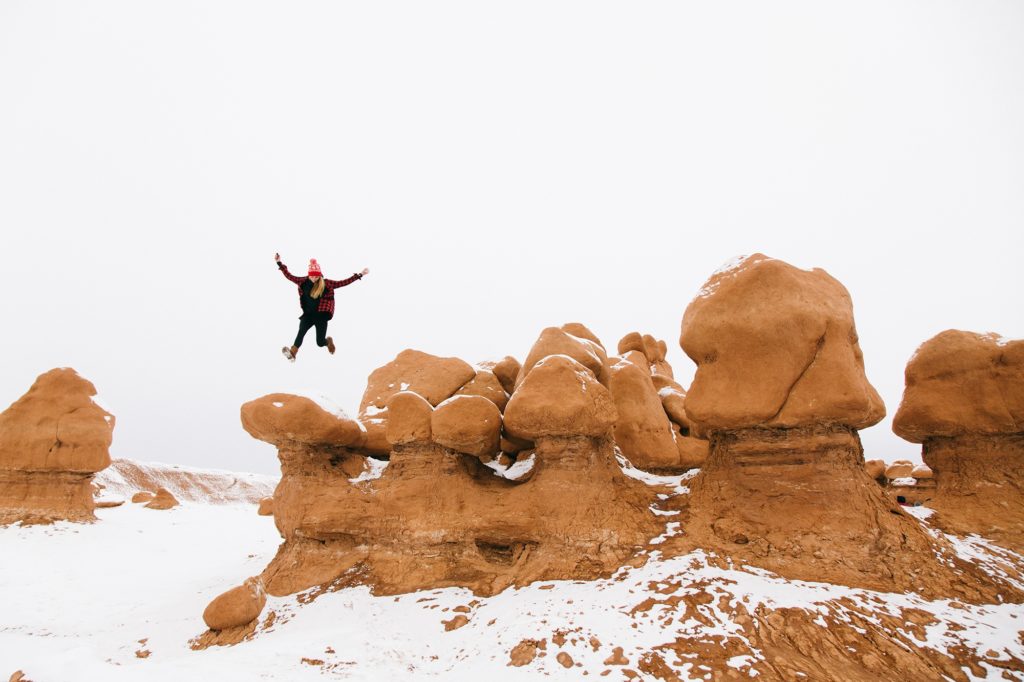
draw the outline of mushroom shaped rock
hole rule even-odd
[[[618,416],[614,430],[616,443],[625,457],[637,468],[648,470],[672,469],[679,466],[679,453],[672,431],[670,423],[649,373],[628,362],[620,362],[609,369],[609,389],[614,400]]]
[[[165,488],[161,487],[157,491],[154,497],[149,502],[145,504],[145,508],[157,510],[167,510],[179,505],[179,503],[172,493]]]
[[[212,630],[221,631],[248,625],[259,617],[266,604],[266,593],[261,581],[257,578],[249,578],[241,585],[231,589],[215,598],[204,610],[203,618],[207,626]]]
[[[959,558],[951,545],[927,532],[866,474],[858,428],[876,423],[884,414],[882,403],[866,379],[856,335],[850,298],[844,287],[822,270],[806,271],[757,254],[715,273],[687,308],[681,326],[681,347],[698,366],[686,397],[685,408],[696,429],[709,436],[709,454],[699,473],[689,481],[689,514],[679,535],[661,545],[667,556],[676,543],[688,551],[700,547],[773,571],[789,579],[810,580],[888,591],[916,591],[931,598],[957,593],[977,604],[1002,592],[1024,599],[1018,590]]]
[[[910,477],[915,465],[907,460],[896,460],[886,467],[885,472],[885,477],[890,480],[902,478]]]
[[[93,384],[80,376],[71,368],[51,370],[39,376],[27,392],[0,414],[0,523],[46,523],[58,520],[83,521],[93,520],[95,504],[91,486],[93,475],[111,464],[109,452],[115,421],[114,417],[96,402],[96,390]]]
[[[517,389],[537,364],[546,357],[554,355],[566,355],[582,365],[597,377],[602,375],[603,363],[598,346],[591,341],[574,336],[556,327],[550,327],[543,330],[528,354],[517,379]]]
[[[906,386],[902,402],[893,422],[893,431],[909,441],[922,443],[922,458],[934,473],[935,491],[927,505],[937,513],[928,521],[948,533],[981,535],[1019,553],[1024,551],[1024,340],[1008,340],[996,335],[948,329],[924,343],[910,360],[905,371]]]
[[[434,408],[419,394],[408,391],[404,391],[395,394],[390,398],[387,405],[388,417],[386,425],[388,442],[392,445],[402,445],[420,442],[430,442],[432,437],[431,421]]]
[[[431,419],[432,436],[435,442],[454,451],[479,457],[494,457],[499,451],[499,444],[502,422],[501,413],[493,402],[484,397],[472,395],[457,395],[441,403],[433,412]]]
[[[244,429],[255,438],[278,446],[290,443],[306,445],[330,445],[359,448],[366,442],[366,432],[359,422],[349,418],[340,410],[305,397],[275,392],[244,404],[241,408],[241,420]]]
[[[869,477],[877,480],[885,477],[885,473],[887,466],[884,460],[878,459],[874,459],[865,461],[865,469]]]
[[[383,409],[392,395],[402,391],[410,391],[418,394],[434,406],[450,397],[476,375],[474,368],[459,358],[443,358],[419,351],[408,349],[403,351],[392,361],[371,373],[360,406],[360,415],[368,414],[368,408]]]
[[[929,480],[933,478],[934,474],[930,467],[923,464],[921,465],[916,465],[911,472],[910,476],[918,480]]]
[[[521,369],[521,365],[518,360],[511,356],[507,356],[494,364],[491,370],[495,376],[500,382],[506,393],[511,394],[514,390],[517,379]]]
[[[576,436],[607,437],[618,417],[614,402],[608,390],[597,381],[592,371],[571,357],[563,355],[551,355],[538,361],[513,394],[505,410],[504,419],[506,431],[514,437],[532,441],[543,437]]]
[[[483,369],[477,371],[476,376],[457,391],[455,395],[479,396],[487,399],[494,403],[500,411],[504,409],[509,397],[502,384],[491,370]]]
[[[1024,340],[1011,341],[994,334],[984,334],[948,329],[927,341],[918,348],[905,369],[905,389],[902,402],[893,420],[893,431],[908,441],[922,443],[929,438],[970,435],[997,435],[1024,434]]]
[[[686,410],[692,420],[705,430],[775,427],[789,428],[822,423],[840,424],[859,429],[878,423],[885,414],[884,404],[865,376],[862,354],[857,339],[851,299],[845,287],[822,269],[802,270],[781,261],[758,254],[740,259],[712,275],[685,311],[681,327],[680,346],[699,367],[687,395]]]

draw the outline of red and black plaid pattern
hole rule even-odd
[[[324,278],[325,284],[325,289],[318,302],[317,312],[327,313],[328,319],[333,317],[335,304],[334,299],[334,289],[348,285],[362,278],[361,274],[357,273],[352,276],[343,280],[332,280]],[[302,295],[302,284],[309,278],[292,275],[285,265],[281,262],[278,262],[278,266],[285,277],[292,282],[298,285],[298,291],[301,307]]]

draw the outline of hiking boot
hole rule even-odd
[[[282,350],[283,355],[291,362],[294,362],[298,351],[298,347],[294,346],[290,347],[283,347]]]
[[[326,341],[328,352],[333,355],[335,352],[336,348],[332,337],[326,337]]]

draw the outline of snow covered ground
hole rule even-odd
[[[709,643],[746,639],[730,615],[730,605],[804,608],[835,620],[844,618],[843,602],[898,616],[901,608],[917,608],[934,614],[938,620],[926,628],[924,645],[944,648],[961,642],[996,655],[1024,657],[1024,646],[1016,634],[1024,628],[1024,611],[1019,605],[965,606],[947,601],[928,602],[913,595],[888,595],[823,584],[788,581],[756,569],[741,571],[714,567],[701,552],[662,561],[655,542],[645,566],[623,569],[609,580],[544,582],[481,599],[462,589],[433,590],[394,597],[372,597],[366,588],[270,599],[262,617],[274,612],[274,623],[240,645],[192,651],[188,641],[205,630],[201,615],[211,598],[263,570],[280,543],[272,518],[258,516],[254,505],[207,505],[188,503],[164,512],[132,505],[98,510],[98,523],[0,528],[0,680],[20,669],[34,682],[149,680],[376,680],[425,678],[507,680],[546,678],[568,680],[610,672],[606,679],[624,679],[626,670],[635,671],[640,654],[677,637]],[[666,586],[675,583],[672,596],[710,594],[690,615],[665,603]],[[750,666],[760,656],[756,650],[728,661],[744,678],[756,675]],[[524,667],[509,666],[511,652],[526,639],[525,650],[537,656]],[[702,677],[698,661],[674,669]],[[617,646],[628,664],[611,665]],[[677,532],[679,524],[667,519],[667,533]],[[997,680],[1001,671],[991,670],[988,678]]]

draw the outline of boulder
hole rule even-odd
[[[417,393],[434,407],[448,398],[476,376],[476,369],[459,358],[443,358],[419,351],[408,349],[401,352],[394,360],[372,372],[369,377],[367,386],[360,404],[360,416],[366,415],[371,407],[379,409],[386,407],[388,401],[395,393],[406,391]]]
[[[674,472],[696,468],[701,468],[705,463],[709,454],[709,441],[693,437],[682,433],[678,425],[672,423],[673,431],[673,436],[677,450],[677,461],[672,465],[664,467],[665,470]]]
[[[221,631],[247,625],[258,619],[266,603],[266,594],[261,581],[257,578],[249,578],[241,585],[231,589],[215,598],[204,610],[203,617],[206,624],[211,630]]]
[[[517,379],[521,369],[521,365],[518,360],[511,356],[507,356],[496,363],[491,369],[492,372],[499,381],[507,394],[511,394],[514,390]]]
[[[502,423],[502,417],[496,405],[489,399],[474,395],[456,395],[437,406],[431,417],[431,430],[435,442],[454,451],[479,457],[494,457],[499,451],[499,442]]]
[[[540,437],[563,436],[607,436],[614,425],[617,415],[615,404],[608,390],[598,383],[592,370],[569,356],[552,354],[536,362],[513,394],[505,410],[504,421],[507,432],[517,438],[534,441]]]
[[[561,330],[578,338],[585,339],[595,344],[602,350],[605,350],[604,346],[599,339],[591,330],[581,323],[575,322],[570,322],[561,326]]]
[[[885,473],[887,466],[886,461],[879,459],[874,459],[865,461],[865,469],[869,477],[877,480],[885,477]]]
[[[618,341],[617,350],[618,355],[623,356],[632,351],[644,352],[644,344],[642,335],[638,332],[631,332]]]
[[[94,519],[93,476],[111,463],[109,452],[115,421],[114,417],[96,402],[96,388],[71,368],[51,370],[39,376],[27,392],[0,414],[0,524],[20,522],[24,524],[47,523],[58,520],[89,521]]]
[[[366,431],[360,424],[326,402],[292,394],[274,393],[246,403],[241,407],[241,419],[243,427],[253,437],[278,446],[288,442],[307,445],[331,445],[358,448],[366,442]]]
[[[692,424],[686,414],[685,405],[686,395],[684,390],[677,384],[674,385],[667,385],[657,392],[665,413],[670,421],[686,430],[686,435],[688,435]],[[656,385],[652,379],[652,386]]]
[[[598,346],[592,342],[569,334],[561,329],[554,327],[549,327],[542,331],[537,341],[528,354],[517,379],[517,390],[535,366],[544,358],[555,355],[563,355],[571,358],[586,368],[596,377],[602,376],[603,363],[598,351]]]
[[[907,460],[896,460],[887,466],[885,470],[885,477],[890,480],[902,478],[910,477],[915,465]]]
[[[629,362],[619,362],[609,370],[609,387],[618,415],[614,430],[616,443],[625,457],[636,467],[642,469],[662,469],[675,467],[679,460],[679,453],[668,418],[649,373]]]
[[[893,431],[908,441],[923,443],[927,438],[960,436],[969,434],[986,435],[1024,434],[1024,340],[1009,341],[995,334],[984,334],[948,329],[918,347],[905,370],[906,385],[902,402],[893,420]]]
[[[482,369],[477,371],[476,376],[457,391],[455,395],[479,396],[487,399],[494,403],[500,411],[504,409],[508,400],[508,396],[502,384],[491,370]]]
[[[165,488],[161,487],[156,492],[155,497],[144,506],[149,509],[160,510],[167,510],[179,505],[178,500]]]
[[[387,406],[388,418],[386,424],[388,443],[392,445],[401,445],[418,442],[429,442],[432,438],[431,424],[433,408],[424,398],[417,394],[409,391],[405,391],[394,394],[389,400]]]
[[[134,494],[131,499],[131,503],[146,503],[152,501],[156,495],[152,492],[148,491],[141,491]]]
[[[934,475],[932,470],[927,465],[921,464],[914,467],[910,474],[911,477],[918,480],[928,480],[932,479]]]
[[[867,381],[853,317],[851,298],[844,286],[821,269],[803,270],[757,253],[713,274],[686,310],[681,327],[680,346],[699,368],[687,394],[686,409],[691,420],[706,430],[770,427],[789,428],[823,423],[841,424],[858,429],[878,423],[886,412],[878,394]]]
[[[259,500],[257,513],[261,516],[273,516],[274,511],[273,497],[266,497]]]

